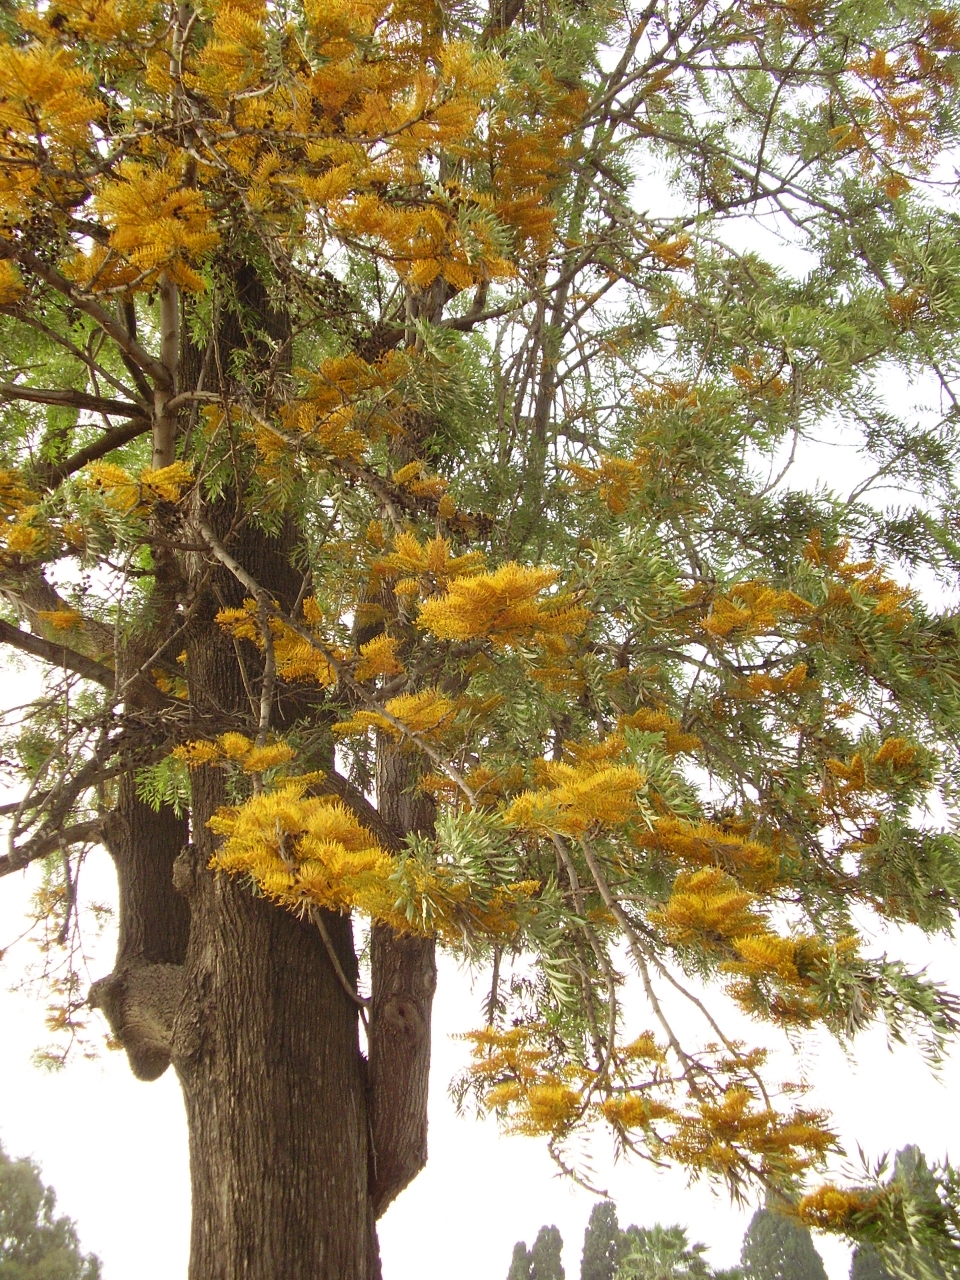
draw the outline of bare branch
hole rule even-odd
[[[102,822],[99,818],[75,824],[70,827],[50,833],[34,841],[30,841],[16,849],[10,854],[0,855],[0,878],[20,870],[60,848],[78,844],[94,842],[100,838]]]
[[[132,419],[124,425],[110,429],[97,439],[59,463],[45,470],[42,477],[45,483],[52,488],[90,462],[102,457],[150,430],[150,420],[142,416]]]
[[[6,643],[24,652],[95,682],[112,691],[115,686],[115,673],[107,666],[76,651],[69,647],[23,630],[5,621],[0,619],[0,643]]]
[[[27,401],[42,404],[82,409],[103,414],[148,420],[143,408],[136,404],[120,400],[100,397],[77,390],[64,390],[30,387],[18,384],[4,383],[0,385],[0,400]]]

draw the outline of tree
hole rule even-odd
[[[615,1205],[609,1200],[601,1200],[593,1206],[585,1231],[579,1280],[613,1280],[622,1250],[622,1237]]]
[[[531,1253],[527,1250],[525,1242],[520,1241],[515,1244],[508,1274],[507,1280],[530,1280],[531,1270]]]
[[[564,1269],[562,1265],[562,1254],[563,1242],[560,1232],[555,1225],[541,1227],[530,1251],[530,1280],[564,1280]]]
[[[53,1188],[44,1186],[37,1165],[29,1159],[14,1160],[0,1147],[0,1280],[100,1280],[100,1260],[94,1255],[81,1253],[75,1224],[65,1214],[55,1218],[56,1196]]]
[[[657,1224],[650,1229],[632,1228],[628,1249],[621,1260],[616,1273],[618,1280],[710,1280],[713,1274],[703,1255],[707,1246],[690,1243],[685,1230],[679,1226],[665,1227]]]
[[[878,1276],[891,1274],[902,1280],[940,1280],[960,1274],[960,1177],[948,1162],[930,1164],[918,1146],[910,1144],[896,1153],[891,1170],[886,1155],[871,1168],[865,1160],[863,1183],[842,1213],[850,1216],[861,1243],[852,1260],[851,1274]],[[813,1224],[823,1223],[828,1230],[836,1229],[838,1214],[827,1211],[826,1200],[837,1195],[836,1190],[824,1189],[821,1197],[809,1200],[804,1217]],[[939,1224],[933,1234],[924,1228],[931,1223]]]
[[[646,5],[395,0],[11,0],[0,10],[0,311],[3,423],[0,641],[46,666],[41,696],[7,722],[3,761],[18,790],[2,873],[42,861],[47,954],[76,954],[76,879],[85,848],[104,842],[118,871],[119,941],[115,969],[89,993],[144,1081],[174,1065],[186,1099],[193,1189],[191,1280],[376,1280],[376,1219],[423,1166],[435,946],[487,966],[491,985],[461,1096],[473,1093],[514,1131],[544,1135],[560,1165],[578,1177],[582,1130],[606,1125],[618,1146],[731,1184],[794,1187],[835,1148],[828,1121],[765,1079],[762,1050],[741,1045],[688,975],[723,988],[748,1013],[795,1034],[816,1023],[844,1038],[882,1017],[896,1039],[913,1033],[934,1059],[959,1024],[956,999],[898,960],[873,954],[858,929],[874,917],[947,932],[957,913],[960,864],[956,834],[914,821],[927,794],[951,794],[958,770],[957,617],[924,603],[904,579],[957,572],[954,414],[960,263],[953,198],[939,186],[938,140],[955,136],[960,17],[952,8],[823,0],[653,0]],[[865,476],[852,495],[790,487],[790,458],[824,430],[861,448]],[[886,1201],[827,1186],[800,1204],[820,1225],[853,1232]],[[941,389],[945,410],[900,415],[879,390],[895,376]],[[646,996],[650,1025],[628,1025],[621,1006],[624,948]],[[78,1033],[85,995],[68,965],[53,1020]],[[678,1034],[677,999],[702,1021],[700,1039]],[[942,1229],[931,1202],[919,1234]]]
[[[786,1212],[768,1206],[760,1209],[754,1214],[744,1238],[741,1255],[741,1270],[746,1280],[826,1280],[826,1272],[821,1258],[814,1246],[809,1230],[787,1216]]]

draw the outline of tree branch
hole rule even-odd
[[[0,619],[0,641],[27,653],[93,681],[112,691],[115,687],[115,673],[108,667],[84,655],[69,647],[23,630]]]
[[[0,237],[0,259],[14,259],[66,298],[69,302],[91,318],[143,372],[147,374],[159,385],[172,390],[173,381],[171,375],[162,362],[149,354],[128,334],[123,326],[103,306],[79,292],[72,283],[36,255],[4,237]]]
[[[26,868],[31,863],[44,857],[59,848],[94,841],[100,838],[102,823],[101,819],[96,819],[79,823],[67,828],[51,832],[41,838],[28,842],[17,848],[10,854],[0,855],[0,878]]]
[[[0,398],[7,400],[20,400],[43,404],[84,409],[99,413],[148,420],[143,408],[133,403],[120,400],[100,397],[76,390],[63,390],[29,387],[18,384],[2,383],[0,387]]]
[[[90,462],[100,458],[150,430],[150,420],[143,416],[132,419],[124,425],[110,429],[97,439],[73,454],[62,462],[45,469],[42,474],[43,481],[52,488]]]

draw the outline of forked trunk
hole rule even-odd
[[[375,926],[371,943],[372,991],[369,1015],[369,1066],[360,1049],[356,957],[349,918],[322,912],[323,929],[254,895],[249,885],[209,870],[214,841],[206,822],[228,800],[222,771],[208,766],[193,772],[190,832],[167,809],[156,814],[138,800],[132,776],[124,779],[108,834],[121,886],[121,941],[115,973],[95,984],[90,998],[104,1009],[138,1076],[152,1080],[172,1061],[181,1082],[188,1121],[193,1213],[189,1280],[380,1280],[375,1220],[425,1164],[427,1086],[435,970],[432,939],[395,936],[390,928]],[[185,557],[180,584],[195,594],[186,644],[190,705],[201,738],[256,718],[262,660],[253,645],[235,643],[215,622],[219,608],[241,605],[247,591],[227,569]],[[204,516],[244,569],[289,611],[297,607],[304,586],[293,528],[270,537],[237,516],[226,495]],[[433,806],[417,793],[409,759],[381,741],[377,781],[378,802],[389,844],[399,848],[405,832],[432,829]],[[287,688],[274,706],[277,731],[312,711],[301,692]],[[265,316],[268,306],[247,279],[247,302]],[[242,333],[224,332],[224,353],[242,345]]]

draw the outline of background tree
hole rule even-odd
[[[531,1254],[522,1240],[515,1244],[508,1274],[507,1280],[530,1280],[531,1268]]]
[[[100,1280],[101,1262],[94,1254],[81,1253],[75,1223],[65,1215],[55,1216],[56,1196],[52,1187],[44,1186],[37,1165],[29,1159],[14,1160],[0,1147],[0,1280]]]
[[[703,1256],[706,1246],[689,1242],[685,1229],[679,1226],[664,1227],[656,1223],[651,1229],[632,1228],[616,1273],[618,1280],[708,1280],[713,1274]]]
[[[580,1271],[580,1280],[613,1280],[622,1251],[622,1234],[619,1224],[616,1208],[613,1202],[605,1199],[597,1202],[593,1207],[585,1230]]]
[[[562,1264],[562,1253],[563,1243],[561,1234],[555,1225],[541,1227],[530,1251],[530,1280],[564,1280],[565,1273]]]
[[[786,1212],[768,1206],[760,1209],[753,1215],[743,1241],[740,1268],[746,1280],[826,1280],[826,1272],[821,1258],[815,1247],[809,1230],[788,1216]]]
[[[851,1258],[850,1273],[850,1280],[893,1280],[892,1273],[887,1270],[875,1249],[868,1245],[859,1245],[854,1250]]]
[[[680,1161],[694,1176],[794,1188],[836,1148],[828,1120],[766,1079],[763,1050],[740,1044],[694,982],[714,982],[749,1013],[795,1035],[821,1024],[843,1039],[878,1018],[936,1058],[959,1024],[956,999],[860,935],[873,919],[949,932],[960,894],[957,836],[914,820],[930,792],[949,802],[960,771],[956,615],[926,606],[905,581],[916,570],[957,581],[956,383],[960,242],[938,146],[955,135],[960,14],[912,0],[893,7],[832,0],[653,0],[644,5],[224,0],[11,0],[0,12],[0,348],[3,433],[0,641],[45,663],[52,674],[33,703],[9,719],[2,760],[19,787],[0,873],[45,860],[46,941],[75,954],[77,877],[85,847],[103,841],[117,868],[120,910],[116,967],[90,992],[142,1080],[176,1067],[190,1125],[193,1280],[376,1280],[376,1219],[423,1166],[435,945],[487,967],[490,984],[463,1087],[514,1131],[545,1136],[560,1166],[577,1176],[582,1130],[605,1125],[622,1151]],[[871,1189],[814,1188],[799,1207],[816,1225],[874,1236],[910,1204],[915,1239],[952,1249],[942,1198],[903,1178]],[[852,496],[790,487],[789,460],[825,428],[860,448],[865,475]],[[896,376],[938,389],[928,413],[898,415],[880,392]],[[625,950],[648,1005],[638,1024],[622,1012]],[[68,968],[56,1017],[75,1030],[84,994]],[[701,1032],[681,1037],[675,1002],[693,1010]],[[895,506],[868,500],[880,483],[900,495]]]

